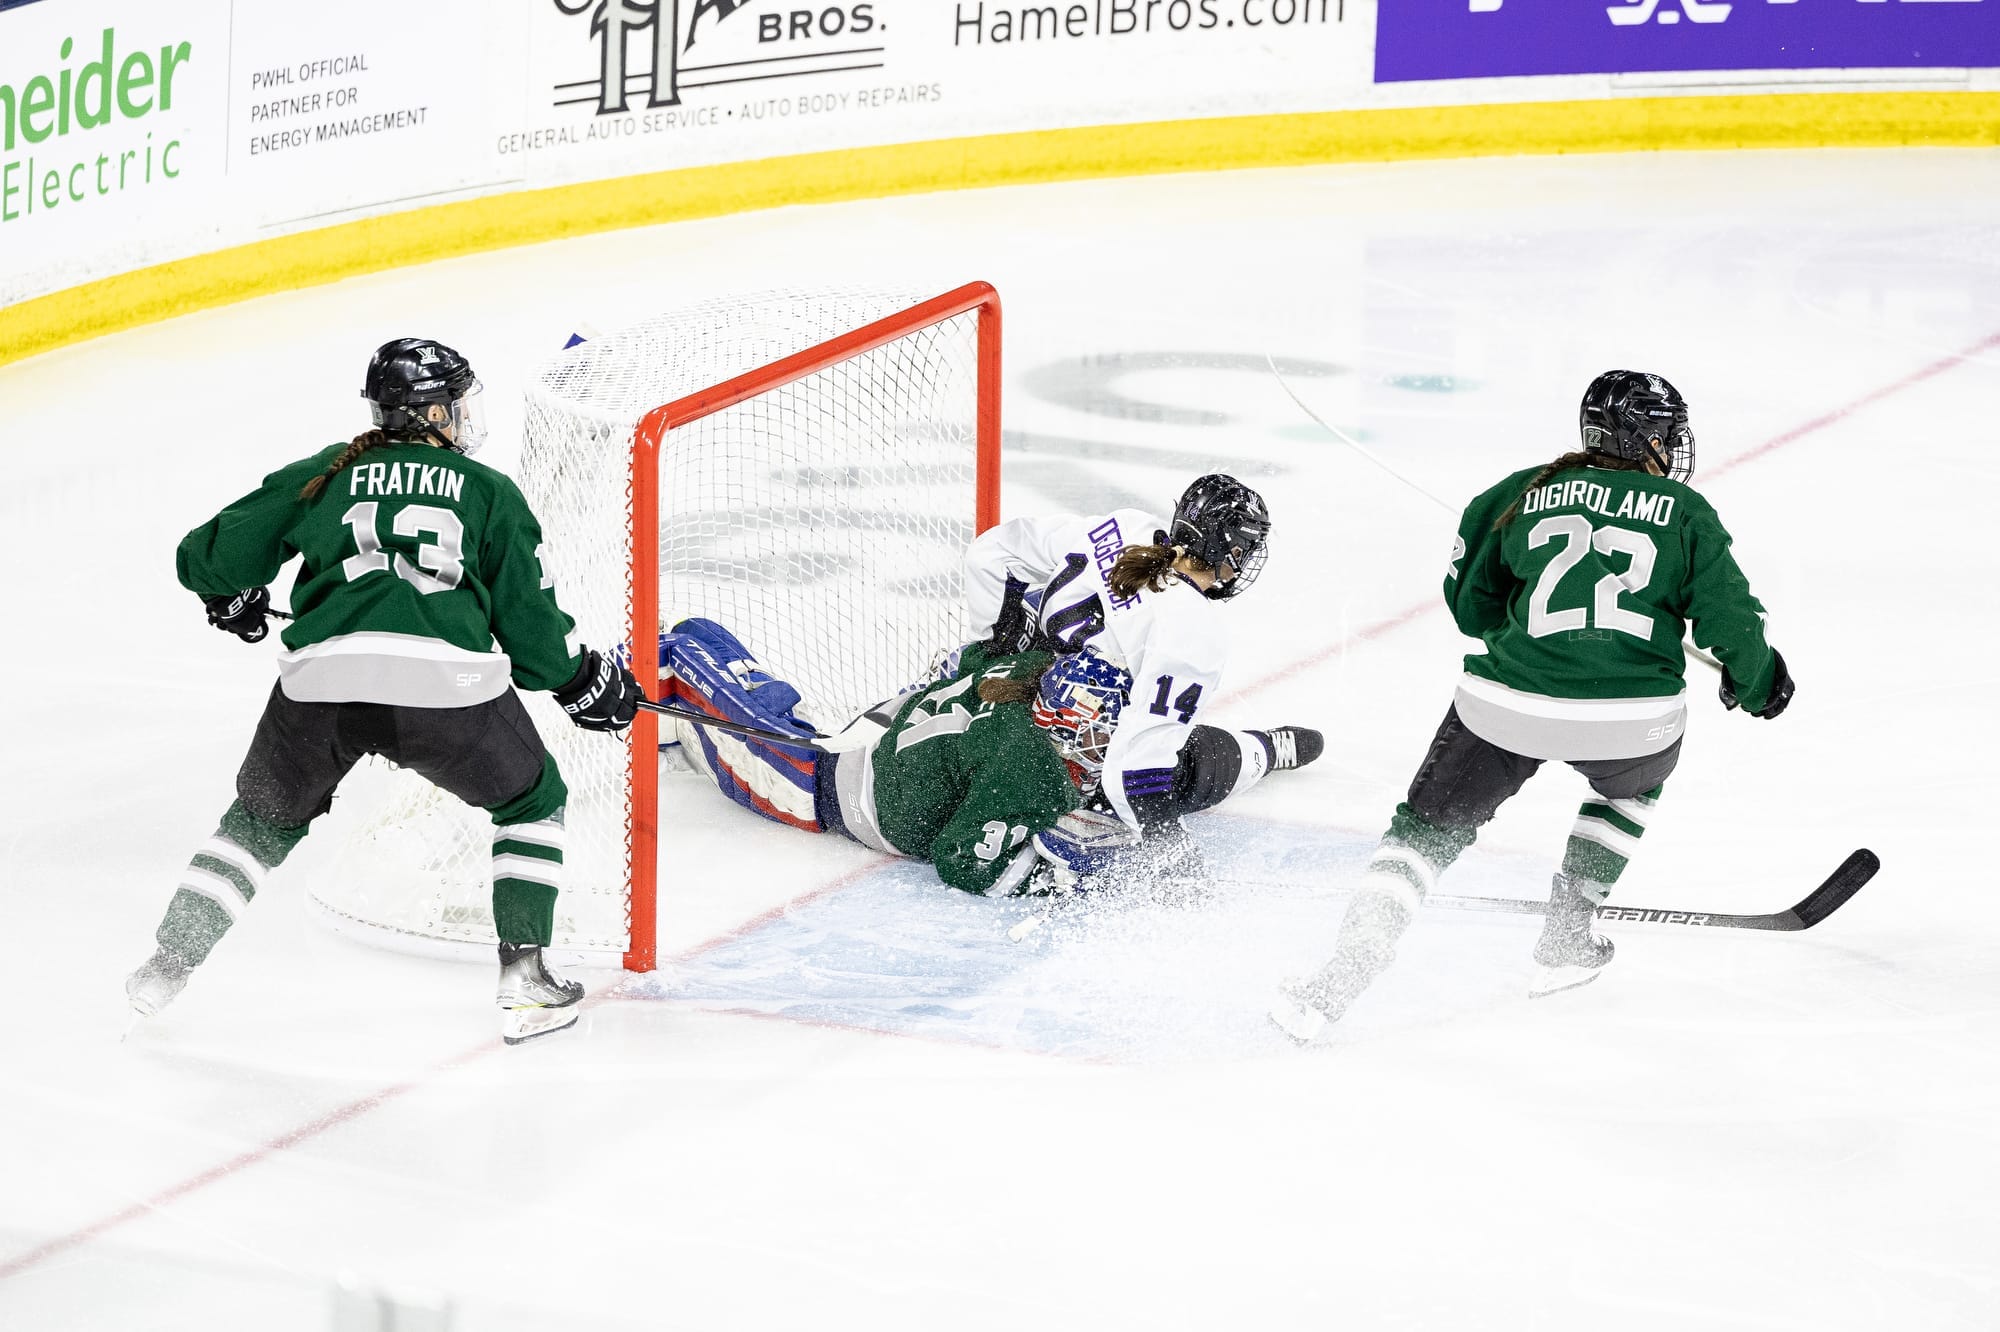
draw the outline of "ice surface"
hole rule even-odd
[[[2000,396],[2000,151],[1657,154],[1368,166],[1071,184],[790,210],[570,241],[349,281],[148,327],[0,370],[10,454],[0,496],[7,755],[0,883],[17,1005],[0,1030],[0,1328],[324,1328],[337,1282],[452,1303],[455,1328],[1077,1328],[1982,1329],[2000,1324],[2000,938],[1990,844],[1994,796],[1993,400]],[[1007,513],[1170,501],[1192,473],[1226,466],[1266,491],[1278,530],[1257,592],[1225,608],[1236,647],[1217,719],[1321,727],[1329,753],[1197,825],[1226,881],[1195,908],[1119,908],[1009,944],[1013,906],[960,896],[856,846],[759,824],[688,776],[667,783],[663,970],[644,979],[597,971],[579,1030],[509,1051],[497,1040],[490,971],[371,951],[308,921],[295,888],[332,862],[310,838],[172,1010],[126,1040],[122,990],[186,856],[215,823],[271,676],[271,654],[213,633],[171,574],[179,534],[281,462],[360,428],[354,391],[373,345],[418,331],[466,349],[494,391],[494,462],[510,465],[514,384],[582,318],[603,328],[733,288],[885,282],[940,289],[989,278],[1007,302]],[[1298,1052],[1259,1025],[1274,982],[1325,951],[1352,867],[1385,823],[1443,710],[1462,647],[1436,600],[1453,518],[1306,420],[1264,367],[1268,352],[1312,409],[1449,504],[1569,445],[1582,384],[1617,364],[1666,372],[1692,400],[1702,470],[1801,684],[1776,724],[1723,715],[1698,674],[1688,749],[1617,902],[1756,912],[1789,905],[1859,843],[1883,854],[1883,875],[1825,926],[1796,936],[1612,926],[1619,958],[1596,985],[1539,1002],[1523,997],[1535,918],[1425,912],[1392,968],[1323,1046]],[[1582,784],[1555,769],[1504,810],[1442,890],[1533,895],[1555,863]]]
[[[1190,819],[1217,883],[1195,904],[1165,904],[1126,894],[1059,903],[1049,924],[1015,943],[1009,928],[1051,909],[1044,899],[991,900],[942,889],[926,865],[893,861],[842,889],[744,932],[659,975],[626,983],[622,995],[1010,1050],[1120,1062],[1218,1060],[1283,1052],[1291,1047],[1265,1019],[1272,979],[1320,963],[1341,890],[1371,852],[1374,836],[1216,814]],[[1375,1032],[1489,1006],[1519,994],[1534,923],[1455,920],[1420,934],[1408,952],[1408,974],[1427,978],[1405,999],[1373,1003],[1343,1034]],[[1548,870],[1526,859],[1473,854],[1454,880],[1498,896],[1541,897]]]

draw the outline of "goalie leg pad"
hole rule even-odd
[[[662,689],[665,700],[716,717],[769,730],[807,735],[811,729],[793,714],[800,700],[796,689],[766,672],[735,637],[709,620],[685,620],[660,639],[662,666],[669,674]],[[817,810],[822,757],[812,751],[712,731],[679,719],[674,725],[683,743],[722,792],[732,800],[766,818],[809,831],[825,830]]]
[[[661,666],[672,670],[706,695],[719,692],[747,714],[737,718],[768,729],[793,732],[809,737],[814,729],[795,714],[803,699],[795,687],[767,672],[741,641],[715,621],[691,617],[676,624],[671,633],[661,636]]]

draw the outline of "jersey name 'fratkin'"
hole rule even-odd
[[[1762,708],[1775,680],[1775,658],[1765,638],[1764,611],[1731,553],[1731,540],[1710,503],[1680,481],[1637,472],[1579,466],[1529,489],[1540,469],[1518,471],[1473,500],[1462,516],[1443,592],[1462,632],[1483,640],[1485,652],[1468,655],[1455,706],[1468,729],[1495,745],[1531,757],[1568,760],[1627,757],[1663,750],[1681,737],[1686,718],[1684,633],[1728,667],[1745,708]],[[1503,525],[1499,520],[1518,500],[1520,509]]]
[[[300,703],[365,701],[420,707],[466,707],[501,696],[511,680],[525,690],[558,689],[575,676],[580,661],[572,621],[558,606],[538,524],[517,486],[502,473],[454,452],[415,443],[391,443],[372,448],[333,478],[313,501],[301,500],[299,491],[346,446],[337,445],[285,467],[182,540],[176,556],[181,584],[204,598],[267,584],[294,554],[302,560],[288,603],[296,618],[284,629],[279,686]]]

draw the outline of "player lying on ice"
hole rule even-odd
[[[1261,495],[1231,476],[1212,473],[1189,485],[1166,522],[1136,508],[1089,516],[1061,515],[1015,519],[995,526],[972,541],[965,560],[966,600],[973,630],[997,647],[1067,654],[1088,649],[1131,672],[1133,706],[1122,711],[1103,762],[1103,801],[1129,826],[1153,836],[1172,836],[1184,815],[1208,808],[1255,784],[1268,771],[1304,767],[1324,749],[1320,732],[1287,725],[1264,731],[1231,730],[1199,723],[1195,718],[1214,699],[1229,653],[1229,634],[1220,603],[1243,593],[1255,582],[1266,561],[1271,519]]]
[[[1087,809],[1131,683],[1128,674],[1096,654],[999,653],[975,643],[954,654],[938,678],[870,711],[886,728],[872,743],[828,753],[741,737],[677,720],[674,724],[688,757],[731,799],[769,819],[812,832],[837,832],[878,851],[930,861],[946,885],[992,896],[1077,889],[1086,877],[1124,871],[1148,855],[1135,832],[1110,813]],[[661,637],[662,701],[761,729],[810,737],[813,730],[797,719],[798,691],[764,670],[739,640],[712,620],[689,619]]]

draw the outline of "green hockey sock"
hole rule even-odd
[[[553,910],[562,877],[565,831],[561,808],[537,821],[495,825],[492,846],[492,895],[495,926],[499,941],[506,943],[547,945],[552,942]]]
[[[284,829],[252,815],[238,800],[225,813],[216,832],[197,850],[184,873],[155,935],[159,946],[189,966],[199,965],[248,906],[263,885],[266,872],[281,863],[305,835],[310,825]]]
[[[552,941],[554,905],[561,883],[565,839],[564,812],[568,791],[553,757],[545,755],[539,777],[526,791],[488,810],[494,824],[492,882],[493,912],[497,937],[503,943],[548,945]]]
[[[1393,873],[1409,880],[1420,893],[1429,893],[1437,879],[1477,837],[1477,828],[1452,829],[1440,827],[1430,822],[1406,802],[1398,805],[1390,826],[1370,863],[1370,871]]]
[[[1600,797],[1583,803],[1570,833],[1562,870],[1569,878],[1610,888],[1621,876],[1640,842],[1664,787],[1656,787],[1642,795],[1625,799],[1607,800]],[[1598,897],[1585,887],[1586,894]]]

